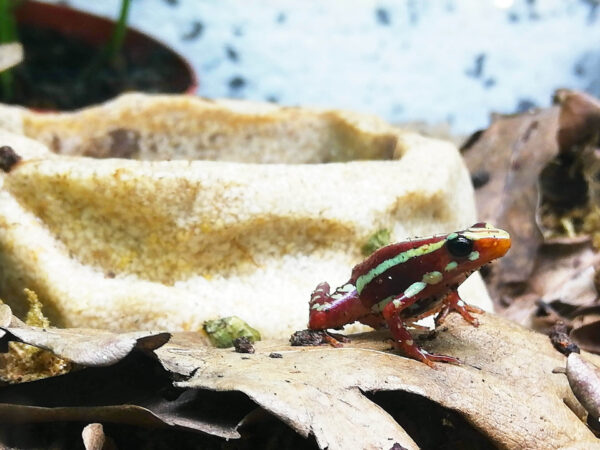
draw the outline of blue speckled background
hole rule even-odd
[[[583,89],[600,96],[600,13],[597,0],[401,0],[395,1],[347,0],[133,0],[130,24],[163,40],[189,58],[201,77],[199,95],[213,98],[230,97],[277,102],[286,105],[306,105],[341,108],[375,113],[392,122],[423,121],[432,124],[448,122],[455,133],[468,133],[487,125],[490,112],[509,113],[549,104],[554,90],[560,87]],[[119,8],[119,0],[96,2],[69,0],[69,5],[115,18]]]

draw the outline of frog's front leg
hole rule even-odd
[[[461,298],[457,290],[455,289],[447,294],[443,300],[443,306],[435,320],[436,326],[440,325],[445,319],[449,312],[454,311],[458,312],[465,320],[475,327],[479,327],[479,321],[469,313],[483,314],[485,311],[477,307],[468,304],[463,300]]]
[[[453,357],[428,353],[415,344],[413,337],[407,329],[400,315],[401,311],[412,304],[417,300],[415,297],[407,297],[403,294],[388,303],[383,310],[383,315],[388,325],[394,341],[394,347],[404,355],[422,362],[434,368],[433,362],[444,362],[460,364],[459,360]]]
[[[331,295],[329,283],[324,282],[319,284],[311,295],[308,329],[318,331],[322,334],[324,340],[334,346],[339,346],[339,342],[349,342],[349,340],[343,336],[329,333],[326,330],[331,328],[336,329],[341,328],[345,325],[353,322],[366,315],[369,311],[361,302],[356,289],[354,285],[349,282],[336,289]]]

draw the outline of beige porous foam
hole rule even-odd
[[[285,336],[306,326],[310,293],[319,282],[327,280],[333,287],[348,280],[352,266],[363,258],[359,250],[373,232],[383,228],[391,229],[394,239],[458,230],[477,221],[469,175],[456,148],[452,144],[401,131],[372,116],[338,111],[279,107],[274,105],[232,101],[210,101],[188,96],[152,96],[130,93],[111,102],[72,113],[37,113],[16,107],[0,106],[0,144],[12,147],[23,159],[8,173],[0,172],[0,296],[21,314],[27,305],[22,288],[34,289],[56,325],[108,328],[115,330],[149,329],[198,330],[206,319],[237,315],[269,337]],[[479,277],[472,277],[465,285],[466,300],[489,308],[489,300]]]

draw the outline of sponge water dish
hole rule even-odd
[[[106,328],[116,330],[150,329],[199,330],[205,320],[237,314],[267,337],[281,337],[306,326],[310,293],[321,280],[336,285],[347,280],[353,265],[363,259],[359,251],[370,235],[382,228],[390,229],[394,239],[459,229],[475,222],[474,200],[468,173],[456,148],[447,143],[404,132],[370,116],[338,111],[278,107],[272,105],[227,101],[208,101],[192,97],[128,94],[108,103],[73,113],[40,114],[14,107],[0,107],[0,145],[10,145],[22,159],[10,172],[0,174],[0,296],[19,312],[26,304],[23,288],[35,290],[56,325]],[[479,279],[466,286],[468,301],[489,308],[489,300]]]

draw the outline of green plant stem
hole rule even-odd
[[[118,54],[120,53],[127,30],[127,21],[131,0],[122,0],[119,18],[116,24],[108,46],[108,60],[114,61]]]
[[[118,62],[127,30],[127,21],[131,0],[122,0],[119,17],[114,27],[111,35],[107,43],[81,72],[77,77],[76,84],[86,84],[95,78],[97,72],[102,66],[109,65],[118,66]]]
[[[16,30],[15,21],[11,5],[12,1],[10,0],[0,0],[0,44],[14,42],[17,40],[16,35]],[[13,96],[13,75],[10,69],[0,72],[0,83],[2,87],[2,99],[5,101],[9,101]]]

